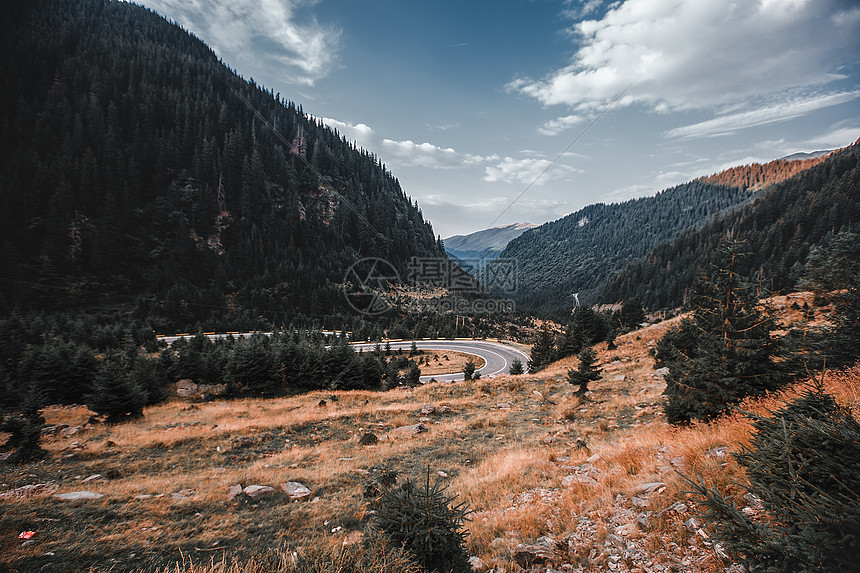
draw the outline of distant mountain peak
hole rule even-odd
[[[506,247],[509,242],[518,237],[524,232],[538,226],[527,222],[521,222],[491,228],[464,235],[457,235],[444,239],[445,249],[451,255],[460,259],[477,259],[485,262],[495,259],[502,250]]]

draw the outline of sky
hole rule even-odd
[[[208,44],[229,67],[289,100],[380,158],[443,238],[516,222],[542,223],[558,219],[589,204],[617,202],[644,196],[732,166],[767,161],[793,154],[848,146],[860,137],[860,4],[855,0],[432,0],[141,0],[143,4],[186,28]]]

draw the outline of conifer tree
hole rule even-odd
[[[778,343],[771,337],[774,321],[768,310],[762,310],[759,305],[761,290],[739,273],[743,256],[737,243],[732,243],[723,252],[723,262],[699,279],[689,301],[693,316],[668,332],[658,345],[656,359],[669,368],[665,393],[668,397],[666,411],[669,422],[677,424],[696,419],[707,421],[719,415],[748,396],[761,394],[779,387],[786,381],[783,370],[775,360],[779,351]]]
[[[826,246],[813,249],[807,259],[809,280],[819,295],[834,291],[836,313],[835,328],[825,337],[823,352],[827,357],[828,366],[848,366],[860,358],[860,233],[844,230],[834,235]]]
[[[860,553],[860,424],[847,409],[841,406],[817,384],[801,396],[770,416],[756,419],[754,426],[756,432],[749,447],[743,447],[735,457],[746,472],[750,482],[749,490],[755,497],[743,496],[763,513],[758,519],[752,519],[716,489],[691,481],[691,485],[702,498],[714,527],[716,537],[745,562],[749,571],[802,571],[819,573],[856,570],[857,558]]]
[[[105,417],[105,422],[114,423],[129,419],[142,417],[144,407],[147,401],[146,391],[140,386],[132,374],[134,366],[125,354],[113,352],[108,354],[99,364],[93,380],[91,393],[86,396],[86,404],[89,409]]]
[[[509,374],[514,375],[520,375],[524,373],[523,365],[521,361],[516,358],[512,363],[509,370]]]
[[[545,327],[540,332],[536,341],[532,348],[531,357],[528,362],[529,371],[533,373],[541,370],[547,366],[552,360],[555,351],[553,337],[552,333]]]
[[[569,383],[578,386],[577,395],[584,395],[588,390],[588,383],[592,381],[596,381],[601,379],[601,369],[595,368],[596,354],[594,350],[590,347],[584,347],[578,356],[580,364],[578,370],[568,369],[567,374],[567,379]]]
[[[468,381],[472,380],[476,370],[476,366],[473,361],[470,359],[465,363],[463,371],[464,375],[464,380]]]

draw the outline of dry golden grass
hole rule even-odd
[[[425,363],[419,364],[422,376],[431,376],[463,372],[463,368],[468,361],[472,361],[477,370],[481,368],[487,363],[484,359],[480,357],[466,353],[455,351],[445,350],[447,351],[426,351],[420,356],[413,357],[413,360],[419,360],[422,356],[426,359]]]
[[[302,547],[338,547],[348,532],[365,528],[370,516],[364,488],[390,466],[415,479],[428,468],[475,511],[468,525],[468,549],[494,567],[517,572],[513,557],[517,545],[548,535],[557,539],[581,533],[585,518],[592,528],[579,544],[570,549],[570,559],[601,566],[600,549],[618,526],[628,524],[628,538],[645,546],[653,563],[673,564],[679,548],[668,551],[667,540],[685,548],[691,536],[682,523],[692,514],[660,513],[679,499],[693,505],[679,471],[732,493],[745,478],[731,456],[716,457],[712,450],[727,446],[732,452],[750,439],[750,421],[736,414],[711,423],[675,428],[665,423],[662,411],[664,383],[655,377],[650,351],[665,331],[681,319],[677,318],[619,337],[615,351],[598,344],[598,359],[604,375],[583,401],[564,380],[567,368],[578,366],[575,358],[564,359],[536,375],[504,376],[475,382],[439,383],[382,393],[358,391],[313,393],[288,398],[191,404],[178,400],[146,409],[144,419],[115,426],[98,425],[69,437],[57,436],[43,440],[49,459],[25,466],[1,466],[3,490],[31,483],[55,482],[63,493],[84,489],[104,494],[101,500],[71,503],[42,497],[0,501],[0,555],[19,570],[121,570],[167,567],[164,571],[227,572],[258,569],[267,555],[288,555]],[[225,500],[230,484],[278,486],[287,481],[302,481],[312,490],[311,501],[293,503],[281,492],[257,503]],[[857,413],[860,409],[859,369],[824,376],[825,388]],[[640,498],[641,510],[654,512],[647,526],[638,523],[621,508],[618,495],[629,505],[641,484],[662,481],[664,488]],[[397,434],[394,428],[418,422],[422,403],[451,407],[451,413],[429,415],[428,432],[409,437]],[[44,411],[49,424],[83,425],[90,415],[84,408],[56,408]],[[763,414],[803,391],[801,382],[781,393],[742,407]],[[695,571],[722,571],[723,563],[704,547]],[[375,446],[361,447],[359,438],[370,431],[381,438]],[[35,542],[22,547],[18,533],[36,530]],[[83,484],[81,479],[97,472],[109,479]],[[170,495],[192,489],[184,500]],[[571,479],[582,471],[589,479]]]

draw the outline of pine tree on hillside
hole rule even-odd
[[[567,379],[569,383],[579,386],[576,394],[582,396],[588,391],[588,383],[594,381],[601,380],[601,369],[595,368],[596,354],[594,350],[590,347],[586,347],[579,353],[578,357],[580,364],[578,370],[568,369],[567,374]]]
[[[547,328],[543,328],[539,334],[536,341],[531,350],[531,356],[528,362],[528,366],[529,372],[534,373],[539,371],[546,367],[552,360],[555,352],[553,335]]]
[[[509,370],[509,375],[520,375],[524,373],[523,365],[521,361],[516,358],[512,363],[512,364]]]
[[[834,291],[836,312],[835,329],[827,335],[823,351],[827,358],[827,366],[843,366],[850,365],[860,358],[860,234],[845,230],[836,234],[825,247],[819,247],[812,250],[807,260],[809,279],[818,294],[822,295]]]
[[[147,393],[139,384],[133,375],[134,366],[130,358],[122,353],[109,353],[98,365],[92,384],[92,392],[86,396],[86,404],[89,409],[105,417],[105,422],[114,423],[143,416],[143,408],[147,402]]]
[[[724,250],[723,263],[698,281],[689,301],[694,316],[668,332],[658,345],[656,359],[670,368],[665,393],[668,397],[666,408],[668,420],[674,424],[687,422],[693,419],[707,421],[719,415],[748,396],[759,395],[779,387],[786,381],[783,370],[775,361],[780,345],[770,336],[775,327],[773,317],[759,306],[760,289],[739,273],[742,255],[736,242]]]
[[[754,521],[717,490],[691,481],[692,486],[702,498],[715,531],[715,536],[726,544],[726,548],[740,557],[750,571],[800,571],[820,573],[835,571],[855,571],[860,552],[860,424],[847,409],[838,405],[834,398],[816,386],[769,417],[757,419],[754,424],[756,433],[749,447],[744,447],[735,457],[745,469],[750,482],[749,490],[757,497],[743,496],[763,514]]]

